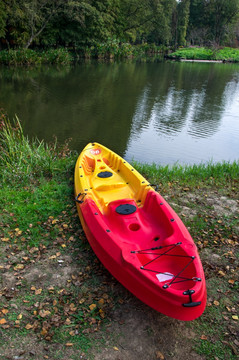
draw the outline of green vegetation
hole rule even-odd
[[[149,178],[152,183],[158,182],[159,181],[162,186],[176,182],[181,186],[185,184],[192,189],[199,186],[201,182],[206,186],[207,185],[211,186],[214,185],[225,185],[229,182],[233,181],[237,181],[239,172],[238,162],[229,163],[227,162],[213,164],[211,163],[196,165],[184,166],[175,164],[173,167],[168,166],[164,166],[153,164],[149,166],[146,164],[141,164],[137,162],[133,164],[136,166],[140,173],[145,174],[145,177]]]
[[[0,51],[0,63],[7,65],[28,65],[51,64],[68,64],[72,62],[73,58],[67,49],[59,48],[57,49],[53,49],[45,51],[36,51],[29,49],[24,49],[12,50],[14,49],[4,50]]]
[[[60,149],[57,144],[48,145],[35,139],[32,143],[25,137],[19,119],[12,126],[2,113],[0,138],[1,158],[0,168],[2,185],[1,189],[0,278],[3,286],[0,290],[0,339],[1,353],[3,357],[19,354],[18,350],[37,352],[38,358],[67,359],[85,358],[85,353],[91,355],[92,345],[105,348],[105,340],[116,334],[105,330],[111,323],[115,307],[121,308],[121,314],[129,315],[130,304],[120,297],[117,283],[100,264],[91,250],[80,226],[73,195],[73,172],[76,156],[65,147]],[[207,281],[208,301],[207,307],[202,317],[190,323],[173,322],[170,326],[177,328],[180,334],[190,331],[194,334],[189,340],[193,349],[207,359],[236,359],[238,354],[237,348],[238,340],[238,263],[239,195],[238,188],[239,162],[182,167],[178,165],[171,167],[135,164],[136,168],[151,182],[159,185],[160,192],[178,212],[188,227],[199,249]],[[164,342],[163,353],[167,356],[168,343]],[[155,338],[155,328],[152,327],[149,339]],[[158,321],[164,321],[162,316]],[[140,319],[142,323],[142,309]],[[148,308],[144,309],[146,315]],[[12,347],[9,351],[9,343]]]
[[[183,59],[204,60],[219,60],[224,61],[239,62],[239,49],[229,48],[225,47],[227,48],[216,50],[214,50],[202,47],[198,48],[199,47],[192,47],[188,48],[182,48],[168,55],[169,58]]]
[[[215,55],[215,56],[217,60],[230,61],[235,62],[239,62],[239,49],[229,48],[223,48],[225,49],[218,50]]]
[[[66,160],[67,144],[60,149],[57,145],[56,141],[49,145],[45,144],[44,142],[37,139],[30,140],[24,136],[22,127],[17,117],[11,124],[2,111],[0,113],[0,172],[1,170],[0,176],[1,180],[10,177],[12,181],[15,177],[16,182],[23,183],[26,181],[42,177],[42,176],[51,177],[56,171],[60,171],[64,168],[69,170],[70,163]]]
[[[132,45],[147,45],[164,46],[174,48],[188,44],[213,47],[224,46],[236,46],[238,38],[239,1],[203,0],[110,0],[97,1],[89,0],[45,0],[41,2],[28,0],[10,1],[1,1],[0,8],[0,49],[50,49],[66,48],[80,56],[95,52],[98,57],[104,54],[117,57],[120,51],[121,56],[132,56]],[[59,55],[53,55],[47,54],[41,61],[59,61]],[[4,57],[10,59],[8,63],[15,62],[15,55],[8,54]],[[32,54],[29,61],[34,61]],[[24,62],[28,62],[24,56]]]

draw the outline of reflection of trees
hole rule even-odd
[[[1,68],[0,77],[0,106],[6,110],[11,118],[16,114],[23,121],[25,130],[29,136],[36,135],[49,141],[55,134],[61,142],[68,138],[72,138],[71,147],[75,149],[80,149],[89,141],[98,141],[103,143],[121,154],[125,151],[130,136],[137,136],[150,126],[161,136],[174,136],[187,126],[187,132],[193,137],[209,136],[215,132],[220,124],[221,114],[227,104],[228,97],[234,97],[234,86],[226,86],[234,77],[237,84],[237,65],[186,63],[124,63],[102,64],[95,64],[82,64],[74,67],[60,68],[53,67],[29,68],[19,68],[15,69]]]
[[[168,63],[158,64],[161,69],[160,74],[151,78],[150,86],[147,85],[137,103],[133,119],[132,131],[136,134],[140,131],[149,126],[149,123],[153,122],[155,131],[162,135],[173,136],[187,125],[187,130],[190,135],[196,137],[207,137],[215,133],[220,125],[221,116],[226,104],[225,101],[225,90],[229,81],[233,78],[236,68],[222,64]],[[229,96],[234,96],[232,92]]]
[[[70,145],[74,148],[80,148],[88,141],[100,141],[123,154],[130,134],[131,119],[133,115],[135,101],[145,81],[146,75],[146,67],[135,63],[125,64],[98,64],[83,64],[71,68],[62,75],[53,74],[36,70],[34,74],[27,75],[27,71],[17,75],[14,73],[10,76],[2,76],[2,90],[0,94],[0,100],[3,107],[7,110],[10,118],[16,113],[24,121],[25,129],[29,136],[36,135],[49,141],[54,133],[62,141],[68,138],[74,138]]]

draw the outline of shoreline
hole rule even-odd
[[[235,63],[239,62],[239,49],[225,47],[221,49],[217,50],[202,47],[184,48],[171,52],[171,48],[166,48],[162,46],[156,46],[152,44],[146,46],[140,45],[134,45],[128,44],[129,46],[128,52],[125,53],[119,46],[117,54],[108,52],[110,51],[99,52],[99,49],[92,49],[90,53],[87,47],[80,52],[76,52],[71,49],[65,48],[60,48],[45,50],[20,49],[16,50],[12,49],[8,50],[0,50],[0,64],[9,66],[28,65],[55,64],[62,64],[66,65],[86,60],[107,61],[123,61],[127,59],[135,60],[139,59],[143,59],[172,60],[176,60],[186,62],[197,62],[228,63]]]
[[[225,63],[230,61],[220,60],[208,60],[192,59],[184,59],[182,58],[177,61],[184,62],[191,62],[206,63]]]

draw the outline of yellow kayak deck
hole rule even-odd
[[[118,155],[105,147],[97,143],[91,143],[86,146],[77,160],[75,174],[75,191],[79,200],[83,200],[85,196],[92,198],[102,213],[106,213],[108,204],[113,201],[121,199],[134,199],[138,206],[138,207],[143,206],[147,193],[152,188],[146,179],[141,175],[128,163]]]

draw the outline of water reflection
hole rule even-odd
[[[222,64],[166,63],[143,63],[83,64],[73,67],[58,68],[54,67],[8,69],[4,67],[0,69],[0,107],[5,108],[11,118],[16,114],[23,120],[26,133],[30,136],[36,136],[51,141],[54,133],[62,143],[66,138],[72,138],[71,147],[80,151],[88,141],[98,141],[113,149],[129,160],[133,158],[141,161],[163,163],[192,163],[210,160],[233,160],[238,158],[239,132],[239,65]]]

